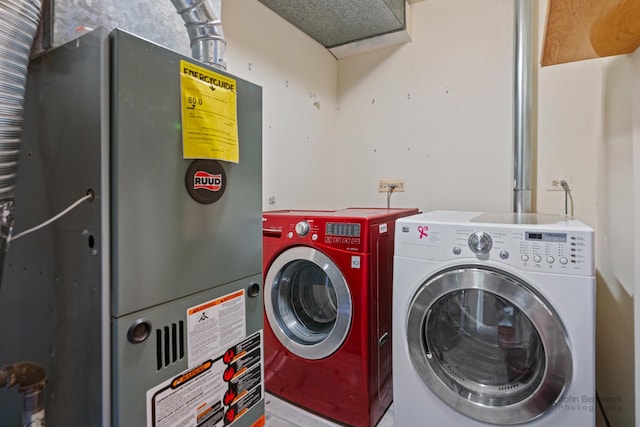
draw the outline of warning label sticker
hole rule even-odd
[[[254,406],[264,398],[263,363],[263,338],[261,330],[249,337],[229,347],[215,358],[207,360],[195,367],[147,391],[147,427],[220,427],[230,425],[242,417]],[[264,416],[260,416],[253,425],[264,425]]]
[[[228,346],[245,338],[246,330],[245,291],[243,289],[236,292],[191,308],[187,309],[187,332],[188,354],[188,366],[193,367],[201,363]]]
[[[180,65],[181,95],[181,107],[183,142],[183,158],[188,159],[215,159],[238,163],[239,156],[237,116],[237,87],[236,80],[197,65],[181,60]]]

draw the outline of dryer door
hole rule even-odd
[[[424,282],[412,300],[407,319],[407,335],[410,358],[426,385],[442,400],[456,410],[476,420],[498,424],[522,423],[537,418],[548,410],[559,399],[571,379],[572,361],[566,333],[561,321],[550,305],[528,285],[505,272],[476,266],[461,266],[437,273]]]
[[[352,310],[351,295],[347,283],[339,269],[331,259],[321,252],[313,248],[300,246],[289,249],[279,255],[269,267],[265,283],[265,310],[269,324],[280,342],[293,353],[305,359],[322,359],[334,353],[343,343],[351,326]]]

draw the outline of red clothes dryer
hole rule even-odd
[[[336,211],[273,211],[263,213],[263,255],[265,322],[264,332],[265,384],[267,391],[292,403],[325,417],[356,427],[375,426],[392,402],[392,352],[391,345],[392,315],[392,286],[395,219],[419,213],[418,209],[394,209],[350,208]]]

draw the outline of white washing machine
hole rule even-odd
[[[395,425],[474,426],[525,424],[529,426],[574,426],[587,427],[595,425],[595,285],[593,229],[570,217],[532,214],[492,214],[472,212],[436,211],[398,219],[396,223],[393,302],[393,380]]]

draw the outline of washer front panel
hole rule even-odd
[[[564,326],[552,307],[528,285],[507,273],[493,268],[470,265],[450,268],[438,272],[425,281],[418,289],[410,305],[407,320],[407,342],[411,361],[426,385],[442,400],[456,410],[476,420],[498,424],[513,424],[527,422],[542,415],[561,398],[571,379],[572,359]]]
[[[271,328],[281,344],[297,356],[307,359],[322,359],[334,353],[343,343],[349,331],[353,309],[350,291],[345,279],[339,269],[332,260],[323,253],[313,248],[302,246],[298,246],[289,249],[280,254],[269,267],[265,283],[265,311]]]

